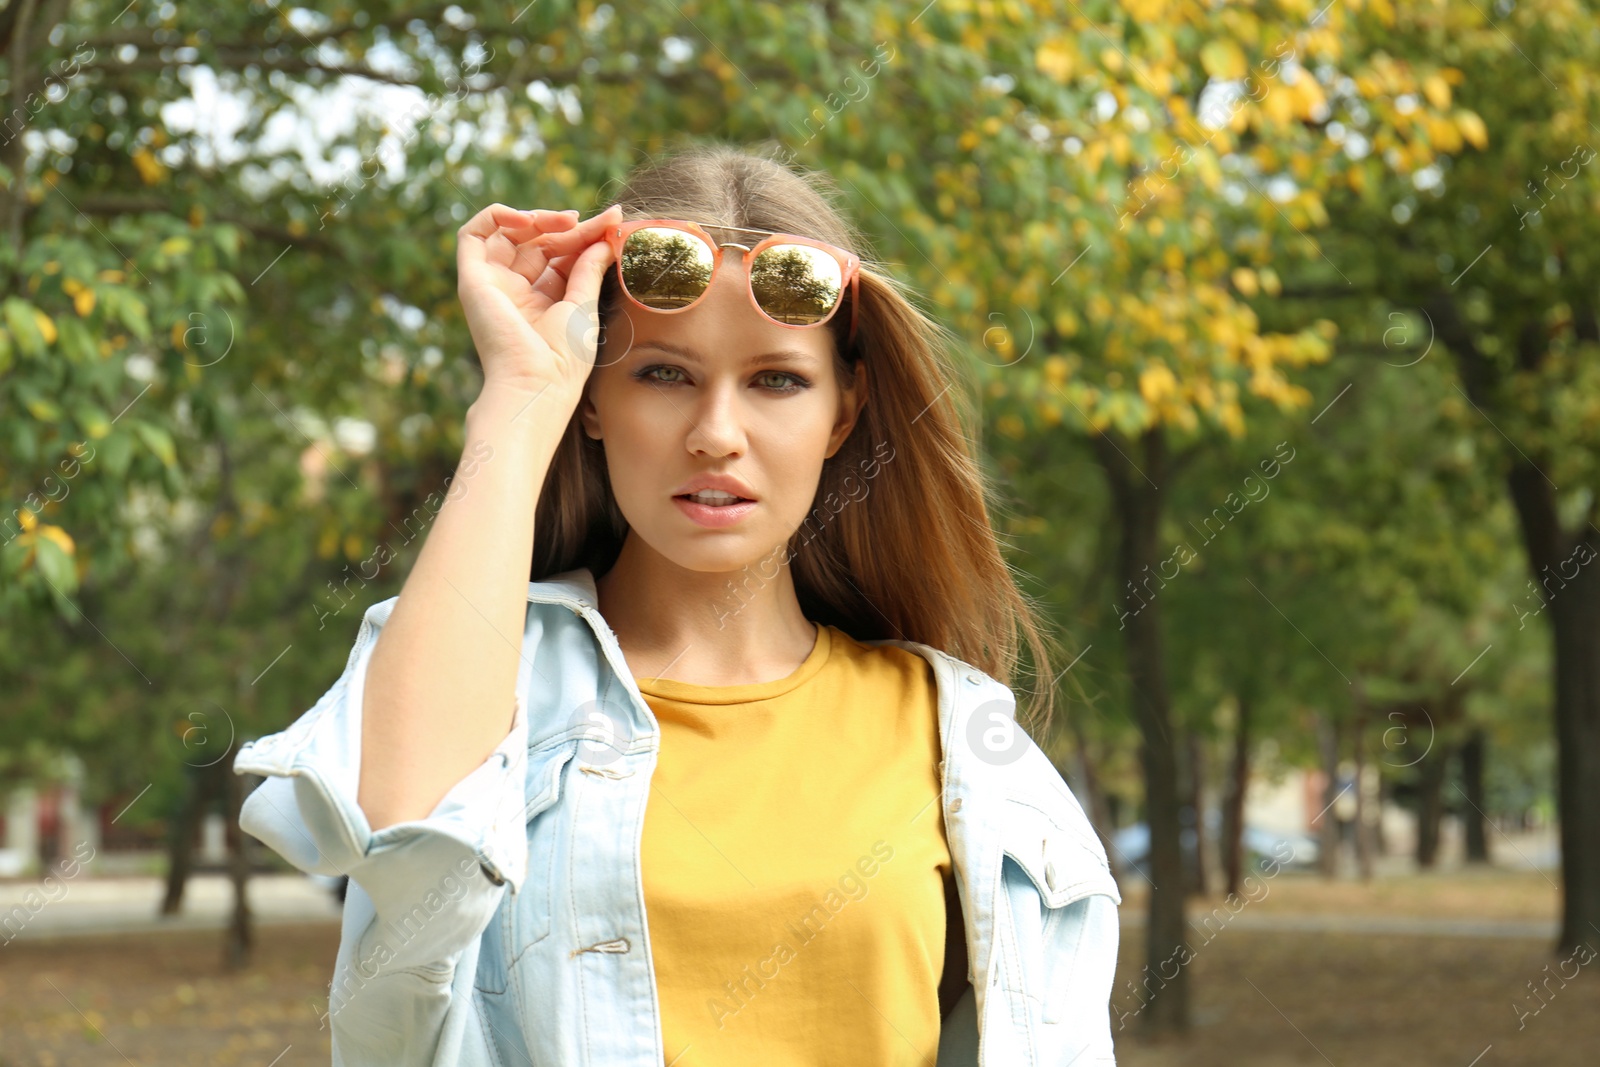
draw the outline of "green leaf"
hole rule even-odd
[[[77,589],[77,572],[73,559],[52,540],[44,537],[38,537],[32,542],[35,549],[34,563],[43,577],[63,593],[70,593]]]
[[[111,431],[111,423],[105,412],[98,408],[88,405],[80,405],[74,412],[75,419],[78,425],[89,438],[98,440],[107,436]]]
[[[116,478],[120,478],[127,472],[132,456],[132,434],[119,430],[115,430],[97,444],[97,459],[103,463],[108,473]]]
[[[17,395],[34,419],[41,422],[54,422],[60,419],[62,413],[59,405],[43,394],[29,382],[18,382],[16,386]]]
[[[20,350],[24,356],[36,358],[43,355],[47,347],[30,303],[16,296],[6,297],[3,306],[4,319]]]
[[[176,466],[176,458],[173,440],[166,429],[151,423],[141,421],[132,423],[132,428],[146,447],[162,461],[163,465],[170,468]]]
[[[151,338],[151,329],[146,305],[136,297],[124,291],[118,305],[119,318],[129,331],[140,340],[148,342]]]

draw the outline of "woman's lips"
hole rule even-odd
[[[735,503],[720,505],[699,504],[686,495],[673,497],[675,505],[692,520],[702,526],[710,528],[720,528],[732,525],[740,521],[751,513],[758,504],[753,500],[741,500]]]

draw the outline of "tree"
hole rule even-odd
[[[1600,567],[1590,565],[1600,551],[1596,519],[1600,440],[1600,167],[1592,163],[1600,106],[1593,4],[1537,0],[1510,6],[1448,5],[1371,6],[1359,12],[1362,56],[1385,65],[1398,93],[1368,118],[1426,132],[1425,142],[1406,144],[1385,130],[1347,126],[1346,151],[1360,160],[1328,202],[1341,232],[1329,239],[1331,257],[1364,265],[1351,281],[1363,299],[1382,298],[1416,317],[1412,329],[1451,357],[1459,380],[1449,401],[1472,414],[1484,460],[1503,482],[1516,514],[1529,577],[1523,612],[1548,624],[1553,658],[1564,906],[1557,951],[1570,952],[1600,921]],[[1424,102],[1478,117],[1448,128],[1425,113]]]

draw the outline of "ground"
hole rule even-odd
[[[1149,1043],[1136,1036],[1140,998],[1130,986],[1142,968],[1139,894],[1130,886],[1123,909],[1122,968],[1113,997],[1114,1019],[1128,1013],[1116,1040],[1120,1067],[1432,1067],[1591,1067],[1600,1043],[1600,960],[1562,965],[1547,936],[1535,932],[1555,916],[1556,888],[1538,871],[1489,871],[1391,877],[1367,886],[1284,872],[1221,926],[1195,935],[1193,948],[1194,1028],[1184,1042]],[[0,948],[0,1067],[82,1065],[298,1067],[330,1062],[329,1034],[319,1026],[338,934],[335,925],[320,923],[262,926],[254,967],[240,976],[221,969],[220,933],[203,929],[15,941]],[[1348,924],[1381,921],[1395,928],[1381,934],[1347,932]],[[1452,934],[1400,932],[1408,921],[1425,931],[1450,919]],[[1194,919],[1222,905],[1213,899],[1190,905]],[[1260,924],[1296,922],[1294,930]]]

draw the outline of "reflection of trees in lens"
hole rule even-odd
[[[837,300],[842,287],[841,271],[838,262],[829,254],[804,245],[779,245],[762,252],[752,266],[752,289],[760,306],[771,316],[781,322],[798,325],[813,323],[825,316]]]
[[[668,309],[686,306],[703,293],[709,283],[712,270],[712,253],[703,241],[689,233],[657,227],[638,230],[631,234],[624,247],[622,260],[623,276],[628,292],[638,301],[653,308]]]

